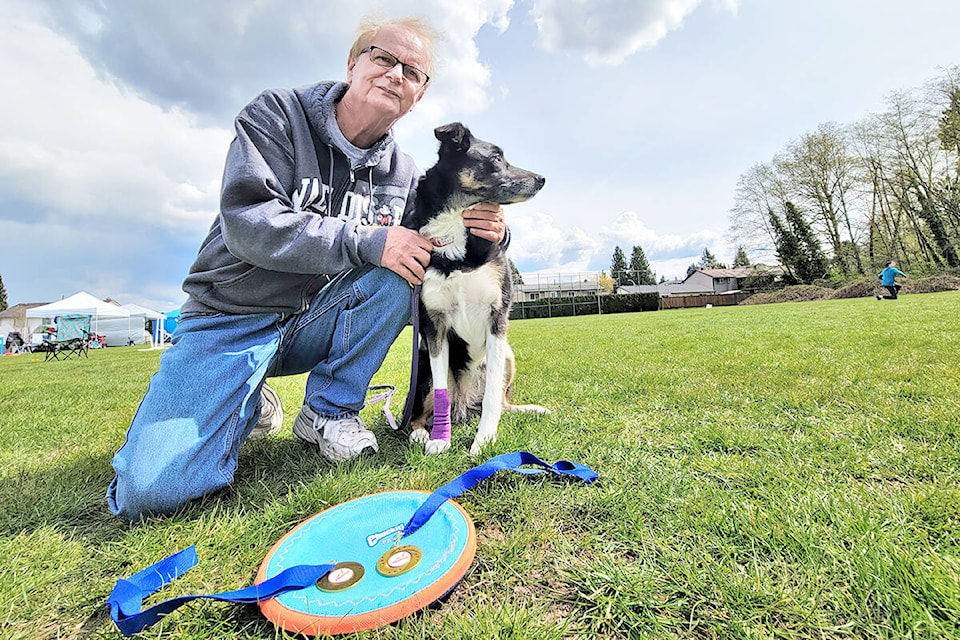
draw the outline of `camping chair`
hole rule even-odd
[[[88,357],[87,350],[91,324],[91,315],[67,315],[61,317],[57,324],[56,339],[49,341],[43,341],[51,346],[44,360],[65,360],[71,357]]]

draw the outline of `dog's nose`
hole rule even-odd
[[[545,177],[537,175],[535,182],[537,187],[537,189],[539,189],[543,187],[545,183]]]

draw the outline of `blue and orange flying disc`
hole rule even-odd
[[[259,603],[262,613],[276,625],[289,632],[307,635],[340,634],[372,629],[394,622],[423,608],[444,596],[463,578],[471,564],[476,550],[476,534],[473,521],[460,505],[451,500],[445,501],[421,528],[400,540],[405,525],[430,494],[417,491],[394,491],[361,497],[330,508],[307,519],[279,540],[261,563],[256,579],[257,585],[293,566],[332,563],[338,566],[314,586],[288,592]]]
[[[125,579],[119,579],[107,600],[111,617],[123,635],[129,637],[145,629],[184,604],[197,598],[233,602],[258,603],[263,614],[279,628],[303,635],[332,635],[372,629],[389,624],[428,606],[448,593],[465,576],[475,555],[477,543],[473,520],[453,499],[499,471],[508,469],[524,475],[548,473],[576,477],[590,484],[599,476],[587,466],[561,460],[551,466],[526,451],[499,455],[470,470],[431,493],[416,491],[394,491],[356,498],[309,517],[278,541],[261,562],[254,585],[223,593],[178,596],[143,609],[143,601],[198,563],[196,549],[192,546],[163,559]]]

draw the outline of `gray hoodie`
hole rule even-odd
[[[369,263],[379,265],[389,225],[398,225],[404,213],[413,207],[416,186],[421,174],[410,157],[398,150],[391,131],[369,149],[359,149],[347,142],[336,123],[333,109],[348,87],[345,83],[326,82],[293,90],[272,90],[264,92],[242,110],[235,120],[236,136],[229,149],[222,184],[220,213],[214,222],[182,287],[189,297],[181,309],[185,312],[222,312],[238,314],[274,312],[295,314],[306,309],[313,296],[329,281],[329,276]]]

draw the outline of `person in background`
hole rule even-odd
[[[885,299],[894,300],[898,298],[898,294],[901,287],[895,280],[896,276],[906,277],[906,274],[900,271],[896,267],[897,263],[892,260],[886,264],[886,268],[881,271],[878,275],[882,286],[888,290],[889,294],[887,297],[880,294],[875,295],[878,300]]]

